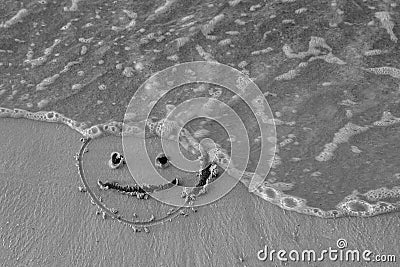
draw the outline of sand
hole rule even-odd
[[[400,262],[400,213],[394,213],[368,218],[356,218],[324,219],[285,211],[248,192],[241,182],[228,194],[217,202],[198,209],[197,213],[189,212],[189,216],[179,216],[171,221],[149,228],[150,232],[135,233],[132,229],[112,219],[103,220],[100,215],[96,215],[96,206],[91,204],[87,193],[79,192],[78,188],[81,184],[74,158],[81,144],[79,135],[64,125],[30,121],[23,119],[0,119],[1,139],[0,144],[0,179],[2,186],[0,190],[0,262],[2,266],[105,266],[278,266],[286,265],[280,262],[259,261],[256,253],[266,245],[272,249],[298,250],[311,249],[318,251],[331,247],[336,249],[336,242],[340,237],[347,240],[349,249],[368,249],[377,254],[394,254]],[[83,164],[90,183],[94,185],[99,178],[131,181],[127,170],[111,171],[107,166],[107,159],[111,151],[121,151],[121,138],[107,137],[92,142]],[[165,214],[169,207],[152,200],[140,200],[115,193],[98,191],[107,205],[118,208],[124,217],[134,212],[142,219]],[[287,266],[345,266],[350,263],[327,261],[308,263],[287,262]],[[350,266],[397,266],[394,262],[384,264],[361,262]]]

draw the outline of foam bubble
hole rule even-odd
[[[333,153],[325,151],[322,151],[320,154],[315,157],[316,160],[322,162],[330,160],[333,156]]]
[[[293,209],[297,207],[299,203],[298,202],[296,198],[292,197],[285,197],[281,199],[281,202],[280,200],[282,206],[287,209]]]
[[[392,125],[396,123],[400,123],[400,118],[395,117],[392,113],[388,111],[384,111],[381,119],[380,120],[373,123],[374,126],[388,126]]]
[[[86,130],[85,129],[85,134],[83,135],[88,136],[92,138],[101,137],[99,136],[103,135],[103,133],[98,125],[95,125],[90,128]]]
[[[399,209],[399,204],[393,204],[385,202],[377,202],[375,209],[374,208],[374,213],[375,215],[385,213],[391,212]]]
[[[148,120],[147,122],[146,120],[146,125],[149,130],[150,133],[154,133],[155,127],[156,127],[156,123],[153,122]]]
[[[57,112],[53,111],[46,111],[30,112],[25,110],[19,109],[15,109],[13,110],[5,108],[0,108],[0,117],[20,118],[24,118],[32,120],[39,121],[55,123],[62,123],[66,125],[80,133],[80,134],[85,135],[87,126],[86,123],[80,123],[68,118]],[[96,137],[100,135],[95,134]]]
[[[343,213],[342,211],[334,210],[328,210],[330,211],[326,211],[325,216],[329,218],[333,218],[338,217],[344,214]]]
[[[258,193],[261,194],[261,195],[264,199],[271,200],[278,198],[281,194],[282,193],[278,191],[280,190],[277,190],[269,186],[265,183],[262,183],[257,189]]]
[[[367,198],[367,200],[372,201],[376,201],[384,199],[396,198],[400,198],[400,187],[395,187],[391,189],[385,188],[387,187],[384,187],[373,190],[371,190],[363,194],[363,196]]]
[[[11,117],[13,112],[12,111],[12,110],[5,108],[1,108],[0,111],[0,117]]]
[[[372,208],[370,204],[364,201],[358,200],[354,200],[346,203],[345,205],[348,210],[352,212],[367,212],[371,211]]]
[[[13,113],[13,117],[16,118],[21,118],[25,117],[27,112],[25,110],[19,109],[14,109]]]
[[[271,188],[264,188],[262,192],[266,195],[265,196],[271,199],[275,199],[273,198],[277,197],[277,193],[275,189]]]
[[[351,216],[356,216],[365,217],[372,216],[397,210],[400,208],[399,203],[391,203],[380,201],[373,204],[362,200],[355,199],[353,200],[345,201],[339,204],[338,208],[343,211],[347,214]]]
[[[308,208],[305,208],[301,210],[302,212],[303,213],[316,216],[319,217],[325,217],[327,216],[326,212],[318,208],[306,207]]]

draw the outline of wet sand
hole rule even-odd
[[[0,145],[0,180],[2,184],[0,191],[0,261],[3,266],[62,266],[66,265],[93,266],[273,266],[285,265],[279,262],[262,262],[257,259],[257,252],[266,245],[272,249],[298,250],[311,249],[318,251],[331,247],[335,250],[337,239],[342,238],[347,240],[349,249],[369,250],[379,254],[394,254],[400,262],[400,213],[394,213],[368,218],[356,218],[324,219],[285,211],[248,192],[241,182],[227,195],[218,201],[186,216],[179,216],[171,221],[149,228],[150,232],[135,233],[132,229],[112,219],[103,220],[100,215],[96,215],[96,206],[92,205],[87,193],[79,192],[78,188],[81,184],[74,158],[81,145],[80,136],[66,126],[62,125],[13,119],[0,119],[1,140]],[[111,171],[107,166],[107,159],[111,151],[122,151],[120,138],[106,137],[93,142],[85,159],[85,171],[93,185],[97,179],[129,181],[127,170]],[[170,208],[153,200],[140,200],[111,192],[104,192],[103,201],[119,209],[122,215],[135,212],[143,220],[154,214],[159,217]],[[306,263],[287,262],[286,266],[365,266],[366,262],[359,263],[331,262],[326,259],[322,262]],[[372,263],[367,266],[397,266],[396,263]]]

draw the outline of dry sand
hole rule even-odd
[[[257,259],[257,252],[266,245],[272,249],[298,250],[309,249],[321,250],[336,247],[336,241],[340,238],[346,238],[350,249],[368,249],[379,254],[395,254],[400,262],[400,215],[395,213],[369,218],[346,218],[326,220],[283,210],[248,192],[240,183],[227,195],[215,203],[199,209],[197,213],[189,212],[189,217],[180,216],[169,222],[151,228],[149,233],[134,233],[132,229],[112,219],[103,220],[96,212],[96,206],[92,205],[87,194],[77,191],[81,184],[73,156],[80,148],[80,136],[66,126],[25,120],[0,119],[1,140],[0,145],[0,179],[2,186],[0,190],[0,266],[7,266],[171,266],[315,266],[397,266],[396,263],[377,264],[333,262],[299,263],[262,262]],[[107,168],[107,159],[111,151],[122,151],[120,138],[108,137],[94,141],[90,146],[84,164],[89,183],[95,185],[96,179],[131,181],[126,170],[112,171]],[[152,213],[157,217],[165,213],[170,208],[153,200],[140,200],[110,192],[99,192],[107,205],[117,207],[123,216],[129,217],[129,213],[136,212],[141,219],[149,218]]]

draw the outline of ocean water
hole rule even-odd
[[[272,111],[276,134],[270,137],[276,146],[272,162],[261,162],[269,171],[264,183],[253,192],[267,201],[288,210],[324,217],[357,216],[370,216],[398,210],[400,203],[400,80],[399,29],[400,9],[394,0],[381,3],[373,1],[356,2],[334,1],[259,1],[119,1],[115,3],[104,1],[74,1],[7,1],[0,8],[0,116],[64,123],[86,136],[100,137],[106,134],[120,135],[124,130],[123,122],[127,110],[138,113],[146,109],[146,102],[136,101],[137,105],[129,106],[132,98],[143,83],[155,74],[179,63],[200,61],[221,63],[239,70],[258,86]],[[157,135],[157,122],[163,118],[169,109],[193,98],[215,97],[228,104],[243,121],[250,141],[250,162],[245,169],[251,174],[260,158],[260,147],[256,141],[262,127],[256,123],[255,114],[241,101],[230,102],[234,94],[216,85],[194,83],[174,89],[161,97],[151,114],[152,124],[147,120],[136,121],[141,131],[150,130]],[[186,125],[191,136],[198,140],[209,135],[230,155],[231,146],[219,125],[199,118]]]

